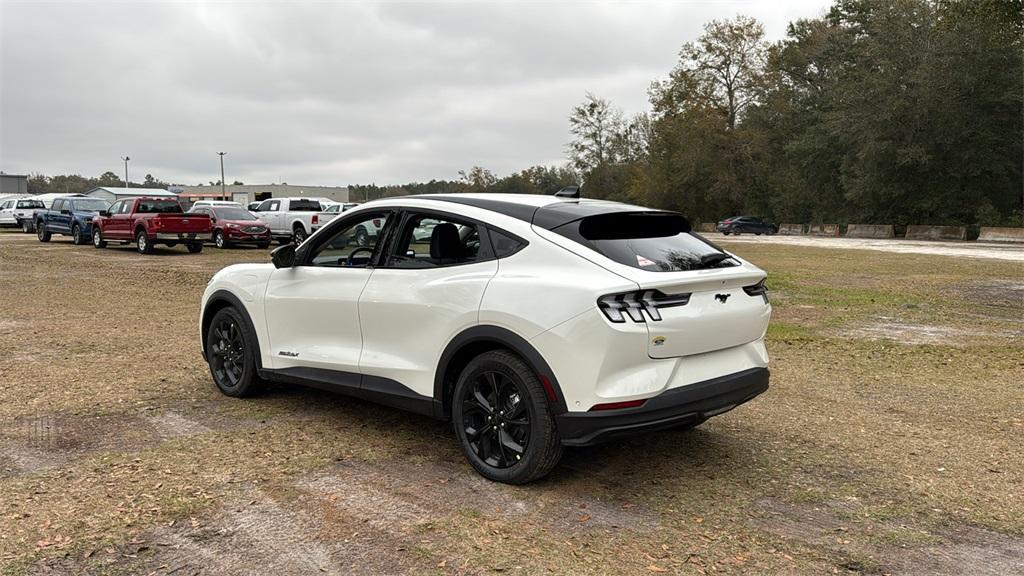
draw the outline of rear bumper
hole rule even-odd
[[[154,235],[153,239],[161,241],[185,241],[194,240],[198,237],[196,233],[170,233],[162,232]]]
[[[624,436],[701,422],[712,416],[726,412],[766,391],[769,386],[769,370],[765,368],[752,368],[740,372],[671,389],[646,401],[644,405],[636,408],[591,412],[568,412],[556,417],[557,425],[563,444],[569,446],[585,446]]]

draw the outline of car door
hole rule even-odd
[[[479,308],[487,283],[497,273],[498,266],[483,224],[441,211],[410,209],[404,213],[402,225],[394,231],[387,257],[371,276],[359,301],[359,315],[362,328],[363,346],[358,369],[364,374],[363,390],[378,386],[385,392],[433,397],[435,370],[441,353],[450,340],[460,332],[478,323]]]
[[[132,237],[130,214],[134,200],[123,200],[116,204],[117,208],[116,213],[111,207],[111,216],[103,233],[105,237],[112,239],[119,239],[126,240]]]
[[[13,212],[14,200],[9,200],[0,204],[0,224],[11,225],[15,223]]]
[[[281,233],[280,226],[281,217],[280,210],[281,200],[266,200],[260,205],[259,210],[261,219],[270,227],[272,234],[276,235]]]
[[[58,197],[53,203],[47,217],[47,226],[51,232],[66,233],[70,232],[71,214],[71,208],[70,201]]]
[[[371,218],[390,219],[392,210],[362,212],[335,222],[312,243],[303,246],[296,256],[296,266],[274,270],[268,282],[264,302],[270,349],[269,367],[289,375],[347,387],[359,386],[358,365],[362,342],[358,304],[360,295],[374,270],[372,265],[382,244],[377,241],[367,247],[355,243],[355,229]]]

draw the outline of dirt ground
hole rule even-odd
[[[0,574],[44,574],[677,574],[1023,574],[1024,563],[1024,267],[1019,260],[835,249],[773,241],[721,239],[727,246],[768,270],[775,314],[768,334],[773,387],[756,400],[690,431],[661,432],[586,449],[570,450],[547,480],[512,488],[480,479],[464,461],[447,424],[346,398],[294,387],[277,387],[254,399],[234,400],[217,393],[197,349],[198,298],[211,274],[228,263],[269,260],[265,250],[208,248],[199,256],[166,247],[145,258],[126,246],[99,251],[58,238],[46,245],[18,232],[0,233]]]
[[[749,234],[738,236],[727,236],[717,233],[704,234],[716,242],[749,243],[846,249],[871,250],[895,253],[997,259],[1024,263],[1024,244],[1014,243],[979,242],[944,242],[897,239],[868,239],[836,237],[786,236],[777,235],[769,236],[760,236]]]

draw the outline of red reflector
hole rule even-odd
[[[373,223],[375,227],[380,228],[381,224],[381,222],[379,218],[373,220]]]
[[[597,404],[591,407],[589,411],[611,410],[638,407],[643,405],[646,401],[644,398],[640,400],[636,400],[616,402]]]
[[[549,379],[545,375],[540,375],[540,380],[546,392],[548,399],[551,403],[557,402],[557,397],[555,393],[554,389]]]

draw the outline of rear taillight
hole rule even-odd
[[[744,292],[751,296],[762,296],[766,304],[769,300],[766,285],[766,279],[763,279],[756,284],[743,287]]]
[[[639,400],[635,400],[597,404],[591,407],[589,411],[613,410],[638,407],[643,405],[646,401],[644,398]]]
[[[625,323],[627,315],[633,322],[645,322],[644,311],[654,322],[662,319],[658,309],[686,305],[689,301],[691,295],[687,293],[683,294],[668,295],[656,290],[646,290],[634,292],[607,295],[597,299],[598,306],[609,320],[616,323]]]
[[[373,218],[373,223],[376,228],[380,228],[381,226],[381,221],[379,218],[375,218],[374,220]]]
[[[318,223],[318,215],[314,214],[311,219],[311,224],[315,224],[314,225]]]

